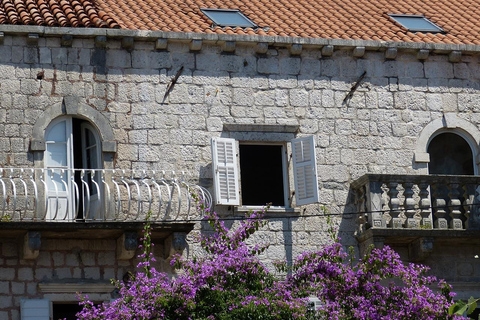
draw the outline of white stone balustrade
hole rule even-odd
[[[480,177],[476,176],[422,175],[395,175],[367,174],[352,183],[351,186],[354,191],[358,213],[358,234],[370,228],[415,229],[450,229],[454,230],[473,229],[480,229],[480,199],[479,195]]]
[[[17,221],[51,221],[58,222],[69,221],[102,222],[143,221],[147,219],[154,221],[187,221],[199,217],[195,202],[192,198],[192,192],[209,208],[212,202],[211,194],[205,188],[188,182],[185,175],[173,172],[153,171],[138,171],[114,169],[66,169],[0,168],[0,222]]]

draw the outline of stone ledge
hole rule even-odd
[[[42,239],[117,239],[126,231],[131,231],[141,233],[144,226],[144,222],[54,222],[32,222],[9,221],[7,222],[0,222],[1,233],[0,238],[14,238],[23,237],[29,231],[40,231]],[[152,234],[152,239],[164,239],[174,232],[190,232],[194,226],[194,222],[175,223],[177,222],[151,222]]]
[[[373,238],[382,238],[385,244],[408,244],[417,239],[424,238],[431,238],[435,239],[435,242],[440,241],[446,241],[452,244],[457,241],[460,242],[464,241],[468,239],[469,243],[476,243],[480,244],[480,235],[478,230],[452,230],[424,229],[403,229],[381,228],[371,228],[356,237],[359,243],[361,243]]]
[[[39,290],[43,293],[79,293],[77,292],[86,293],[108,293],[112,292],[115,288],[115,286],[109,283],[95,283],[75,282],[71,283],[63,282],[57,282],[55,283],[39,283],[38,286]]]
[[[449,54],[453,51],[465,53],[473,53],[480,52],[480,45],[429,43],[376,41],[370,40],[333,39],[315,38],[288,37],[276,36],[244,35],[230,35],[198,33],[169,32],[163,31],[133,30],[81,28],[48,27],[40,26],[0,25],[0,32],[9,35],[27,35],[30,33],[36,33],[40,36],[57,36],[70,35],[80,37],[89,37],[106,36],[112,38],[134,37],[135,39],[155,41],[160,38],[175,41],[180,41],[203,40],[207,42],[223,43],[227,41],[234,41],[238,43],[266,43],[273,45],[291,46],[293,44],[303,45],[305,47],[316,47],[321,48],[325,46],[331,46],[339,48],[349,48],[364,47],[368,50],[385,50],[388,48],[396,48],[402,50],[429,50]]]
[[[233,132],[267,132],[290,133],[297,133],[299,129],[299,125],[281,125],[259,124],[229,124],[227,123],[223,125],[224,131]]]

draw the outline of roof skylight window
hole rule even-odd
[[[388,15],[395,21],[400,24],[407,29],[412,32],[430,32],[434,33],[443,32],[444,30],[437,26],[422,15],[414,15],[392,14]]]
[[[249,27],[254,28],[258,26],[250,20],[238,10],[226,9],[217,9],[201,8],[201,11],[211,20],[212,20],[215,25],[223,27],[238,27],[247,28]]]

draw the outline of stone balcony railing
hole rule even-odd
[[[351,187],[354,191],[358,215],[358,227],[357,234],[361,234],[369,229],[425,229],[452,230],[479,229],[480,225],[479,209],[480,201],[479,194],[480,176],[425,175],[397,175],[367,174],[352,183]]]
[[[89,169],[44,169],[22,168],[0,168],[0,222],[14,221],[20,222],[139,222],[148,219],[155,222],[182,221],[188,221],[195,217],[199,214],[191,195],[193,191],[208,207],[212,203],[211,195],[205,188],[189,183],[183,174],[178,175],[173,172],[139,171],[112,169],[103,169],[99,170]]]

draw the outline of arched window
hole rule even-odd
[[[463,137],[455,133],[449,132],[441,132],[441,133],[433,137],[429,143],[427,151],[430,155],[429,170],[429,174],[467,175],[471,175],[475,174],[474,165],[474,159],[471,146],[469,144]]]
[[[101,193],[100,186],[100,173],[98,169],[102,168],[101,142],[97,131],[88,121],[68,116],[62,116],[52,121],[48,126],[45,132],[45,148],[44,163],[46,171],[47,195],[48,201],[47,220],[62,220],[84,219],[95,216],[100,210],[100,198]]]

